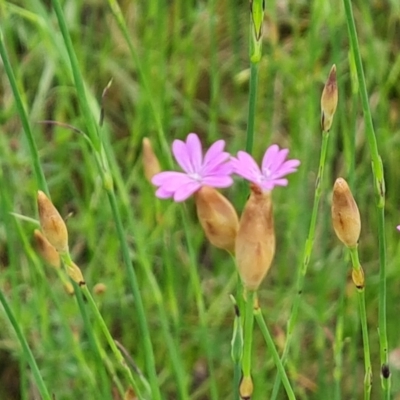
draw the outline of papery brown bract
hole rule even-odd
[[[153,150],[151,142],[146,136],[142,142],[142,158],[143,164],[144,174],[147,180],[151,183],[153,176],[162,171],[161,169],[159,161]]]
[[[271,193],[269,192],[262,192],[261,188],[252,183],[250,196],[246,204],[240,220],[235,246],[237,265],[244,287],[248,290],[257,290],[268,271],[271,265],[275,251],[275,237]]]
[[[68,233],[66,225],[63,219],[53,204],[43,191],[38,191],[38,195],[37,199],[38,205],[40,223],[43,234],[54,248],[60,253],[66,254],[69,250],[68,245]]]
[[[352,248],[357,247],[361,229],[361,223],[359,209],[347,183],[343,178],[338,178],[335,182],[333,190],[333,194],[331,212],[333,226],[337,236],[347,247]]]
[[[61,267],[61,262],[59,254],[55,248],[39,230],[34,230],[34,236],[35,240],[37,249],[42,258],[52,266],[57,269]]]
[[[229,252],[234,253],[235,243],[236,236],[239,224],[239,220],[236,211],[230,202],[220,193],[216,189],[206,186],[202,186],[195,194],[195,200],[198,218],[207,238],[214,246],[228,251]]]

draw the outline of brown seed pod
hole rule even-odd
[[[155,175],[161,171],[160,164],[157,157],[154,152],[152,145],[149,139],[145,137],[142,142],[142,158],[145,178],[150,182],[154,175]]]
[[[338,238],[348,247],[352,248],[356,247],[360,236],[361,226],[360,214],[355,200],[346,181],[342,178],[338,178],[335,182],[333,190],[333,196],[331,210],[332,221],[335,232]]]
[[[195,194],[195,200],[198,218],[208,240],[216,247],[227,250],[229,252],[234,253],[235,241],[239,224],[239,220],[236,211],[230,202],[220,193],[216,189],[207,186],[203,186]]]
[[[275,252],[275,236],[271,194],[262,192],[261,188],[252,183],[250,196],[246,204],[240,220],[235,249],[238,269],[243,283],[246,289],[251,290],[256,290],[259,286],[270,268]]]
[[[38,191],[38,196],[37,198],[39,214],[40,224],[44,235],[50,243],[59,253],[68,253],[68,233],[66,225],[63,219],[53,204],[42,191]]]

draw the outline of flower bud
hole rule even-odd
[[[235,247],[238,270],[245,288],[248,290],[256,290],[269,270],[275,251],[275,237],[271,194],[262,192],[261,188],[252,183],[250,196],[246,204],[240,220],[239,229],[237,234]]]
[[[206,186],[202,186],[195,194],[195,200],[198,218],[208,240],[216,247],[227,250],[229,252],[234,253],[235,244],[235,240],[238,228],[239,222],[237,214],[231,203],[221,194],[216,189]]]
[[[36,247],[39,253],[44,260],[48,263],[55,268],[59,269],[61,265],[61,262],[59,254],[54,247],[39,230],[34,230],[34,238],[36,243]]]
[[[93,293],[97,295],[101,295],[105,293],[107,289],[106,285],[103,283],[97,283],[93,288]]]
[[[69,277],[80,286],[85,285],[85,281],[82,273],[79,267],[73,262],[71,264],[67,265],[66,266]]]
[[[360,214],[357,205],[346,181],[342,178],[338,178],[335,182],[333,190],[333,195],[331,211],[333,226],[337,236],[347,247],[352,248],[356,247],[359,239],[361,228]]]
[[[154,175],[162,171],[158,159],[153,150],[152,145],[149,139],[145,137],[142,142],[142,156],[144,172],[146,179],[150,182]]]
[[[66,225],[59,213],[52,203],[45,194],[44,192],[38,190],[38,196],[37,198],[39,214],[40,224],[44,235],[50,243],[59,253],[68,253],[68,233]]]
[[[333,120],[334,115],[337,107],[338,99],[338,92],[336,74],[336,65],[334,64],[331,69],[328,79],[325,84],[322,94],[321,99],[321,126],[323,131],[327,132],[330,130]]]
[[[253,393],[253,385],[252,378],[249,376],[244,376],[242,379],[241,384],[240,382],[239,392],[241,399],[246,400],[250,400]]]
[[[363,269],[360,265],[360,268],[353,268],[352,271],[352,278],[353,282],[357,288],[358,289],[363,289],[365,285],[365,281]]]

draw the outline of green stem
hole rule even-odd
[[[371,392],[372,384],[372,372],[369,343],[367,321],[365,299],[365,288],[364,284],[357,287],[360,315],[362,332],[363,340],[364,360],[365,368],[364,391],[364,399],[369,400]],[[354,248],[350,249],[349,248],[353,267],[353,270],[357,273],[363,274],[361,265],[360,265],[357,246]]]
[[[257,94],[258,74],[258,63],[251,62],[250,71],[251,71],[250,80],[249,102],[248,115],[247,133],[246,142],[246,151],[250,154],[252,153],[254,140],[255,115],[256,111],[256,98]]]
[[[4,67],[11,86],[18,111],[28,144],[33,165],[36,181],[39,188],[41,190],[50,198],[48,187],[40,161],[38,150],[33,136],[23,102],[19,92],[18,87],[8,55],[5,46],[3,33],[0,28],[0,54],[3,61]]]
[[[252,344],[253,335],[254,317],[254,302],[256,298],[256,291],[247,291],[246,296],[245,310],[244,333],[244,341],[243,354],[242,365],[243,377],[251,377],[251,366]]]
[[[260,328],[265,340],[269,350],[271,353],[276,367],[279,375],[281,379],[289,400],[294,400],[296,399],[295,395],[288,378],[282,362],[277,351],[274,343],[270,333],[268,329],[262,314],[260,307],[256,307],[254,311],[255,318]]]
[[[0,302],[4,309],[8,319],[13,327],[24,353],[24,357],[28,362],[33,374],[36,383],[39,391],[43,400],[51,400],[51,397],[49,393],[41,375],[35,359],[30,348],[26,339],[6,299],[1,290],[0,291]]]
[[[233,301],[235,312],[235,316],[233,328],[233,334],[231,344],[231,355],[234,366],[233,382],[234,394],[234,400],[240,400],[239,388],[241,379],[241,364],[243,353],[243,331],[242,322],[240,314],[240,310],[233,296],[231,295],[231,300]]]
[[[308,235],[303,252],[303,257],[301,266],[298,271],[297,280],[297,290],[296,295],[289,318],[287,325],[287,333],[285,345],[281,360],[284,365],[287,358],[291,343],[295,326],[297,322],[298,314],[303,291],[305,278],[310,260],[312,251],[314,244],[316,225],[319,204],[321,196],[326,157],[329,139],[329,132],[322,132],[322,143],[319,163],[318,174],[316,179],[314,201]],[[271,400],[276,400],[280,386],[280,376],[277,374],[275,381]]]
[[[354,58],[359,86],[360,96],[363,110],[365,125],[365,130],[369,147],[374,178],[374,186],[376,193],[376,197],[378,217],[379,254],[380,264],[379,303],[379,326],[380,356],[382,372],[381,377],[381,382],[385,399],[390,399],[390,391],[391,381],[388,360],[388,346],[387,333],[386,310],[386,250],[385,227],[384,213],[385,199],[385,190],[384,173],[381,159],[379,155],[376,137],[373,125],[368,96],[356,29],[352,9],[351,0],[343,0],[352,52]]]
[[[124,358],[117,346],[96,304],[86,284],[80,286],[80,287],[93,313],[95,319],[98,324],[103,332],[103,333],[106,338],[107,342],[111,349],[117,361],[123,369],[129,382],[134,389],[138,397],[142,399],[143,397],[137,383],[133,377],[131,370],[126,363]],[[146,386],[146,381],[142,381],[143,382]]]

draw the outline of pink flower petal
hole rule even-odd
[[[223,176],[217,175],[219,176],[209,176],[205,177],[202,181],[202,184],[209,186],[220,188],[223,188],[231,186],[233,182],[233,179],[229,176]]]
[[[186,143],[187,154],[188,154],[191,163],[192,169],[191,173],[192,172],[200,172],[202,164],[202,150],[201,143],[198,136],[194,133],[190,133],[187,138]]]
[[[219,140],[214,143],[213,143],[205,154],[203,165],[205,166],[208,165],[215,163],[215,159],[219,157],[221,154],[230,155],[227,153],[223,152],[225,145],[225,141],[223,140]]]
[[[186,200],[188,198],[201,187],[200,183],[195,181],[191,181],[181,186],[175,191],[174,196],[174,201],[179,202]]]
[[[186,142],[185,144],[182,140],[175,139],[172,145],[172,151],[175,158],[180,167],[186,172],[188,173],[192,173],[194,172],[192,166],[191,160],[187,151]]]

